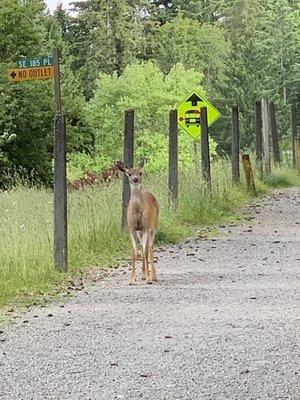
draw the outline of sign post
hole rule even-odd
[[[231,156],[232,172],[232,178],[234,183],[239,183],[240,179],[239,158],[239,108],[238,106],[234,106],[233,108],[232,106],[232,137],[231,150],[232,158]]]
[[[12,82],[19,82],[33,80],[45,80],[54,78],[55,100],[55,119],[54,123],[55,127],[54,160],[54,253],[54,262],[58,271],[63,272],[67,272],[68,268],[67,223],[67,190],[66,167],[66,128],[65,115],[62,114],[61,105],[60,76],[59,53],[58,48],[53,48],[53,57],[26,58],[18,60],[16,64],[16,68],[8,70],[8,79]]]
[[[177,124],[184,129],[192,138],[196,140],[201,136],[201,151],[202,173],[203,179],[209,192],[211,191],[211,175],[210,162],[209,139],[208,127],[212,125],[220,116],[220,113],[203,95],[196,92],[192,92],[177,106]]]
[[[177,115],[177,110],[170,110],[169,113],[169,169],[168,167],[169,173],[168,179],[169,197],[169,201],[172,206],[176,211],[178,204],[178,138]]]
[[[59,52],[56,47],[53,51],[54,73],[55,103],[56,112],[55,113],[55,133],[54,156],[54,262],[58,271],[63,272],[67,272],[68,268],[68,253],[67,230],[67,190],[66,167],[66,142],[65,119],[65,115],[62,114],[61,109],[60,71],[59,58]]]
[[[204,182],[206,182],[207,188],[210,193],[211,189],[211,175],[210,160],[209,137],[208,127],[207,108],[202,106],[201,111],[201,128],[202,132],[201,137],[201,156],[202,170],[202,174]]]

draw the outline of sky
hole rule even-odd
[[[72,0],[44,0],[46,4],[52,13],[56,7],[59,2],[63,3],[64,8],[68,7]]]

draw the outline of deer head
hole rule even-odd
[[[116,167],[121,171],[125,173],[129,180],[129,183],[132,189],[140,189],[141,187],[142,181],[142,177],[144,162],[144,160],[142,160],[138,163],[138,167],[134,168],[130,168],[123,163],[122,161],[117,161],[116,163]]]

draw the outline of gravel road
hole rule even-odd
[[[221,235],[214,239],[200,239],[165,248],[158,253],[158,284],[151,285],[128,286],[129,271],[122,269],[80,292],[71,301],[31,309],[0,330],[0,400],[26,399],[51,399],[55,400],[82,399],[109,400],[120,399],[177,400],[224,399],[255,400],[300,399],[299,344],[299,291],[300,243],[300,188],[277,191],[276,193],[245,209],[250,217],[236,226],[220,227]]]

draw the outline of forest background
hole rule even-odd
[[[231,105],[240,106],[241,148],[252,149],[254,144],[254,104],[257,99],[265,97],[275,102],[281,142],[284,150],[285,138],[290,136],[290,106],[300,102],[300,8],[298,0],[172,0],[100,0],[74,1],[67,11],[60,4],[52,16],[42,0],[0,0],[0,185],[5,188],[13,184],[13,176],[20,175],[51,187],[53,172],[53,128],[54,108],[53,83],[48,81],[11,84],[7,78],[7,69],[14,66],[19,58],[50,55],[53,47],[61,48],[63,109],[67,116],[68,160],[69,179],[74,179],[87,170],[101,171],[122,157],[124,109],[133,108],[136,112],[136,156],[148,158],[149,170],[157,171],[167,167],[167,153],[168,111],[176,106],[190,90],[200,90],[220,111],[223,117],[210,129],[217,154],[228,154],[230,150]],[[188,167],[193,161],[193,144],[190,136],[180,132],[180,164]]]

